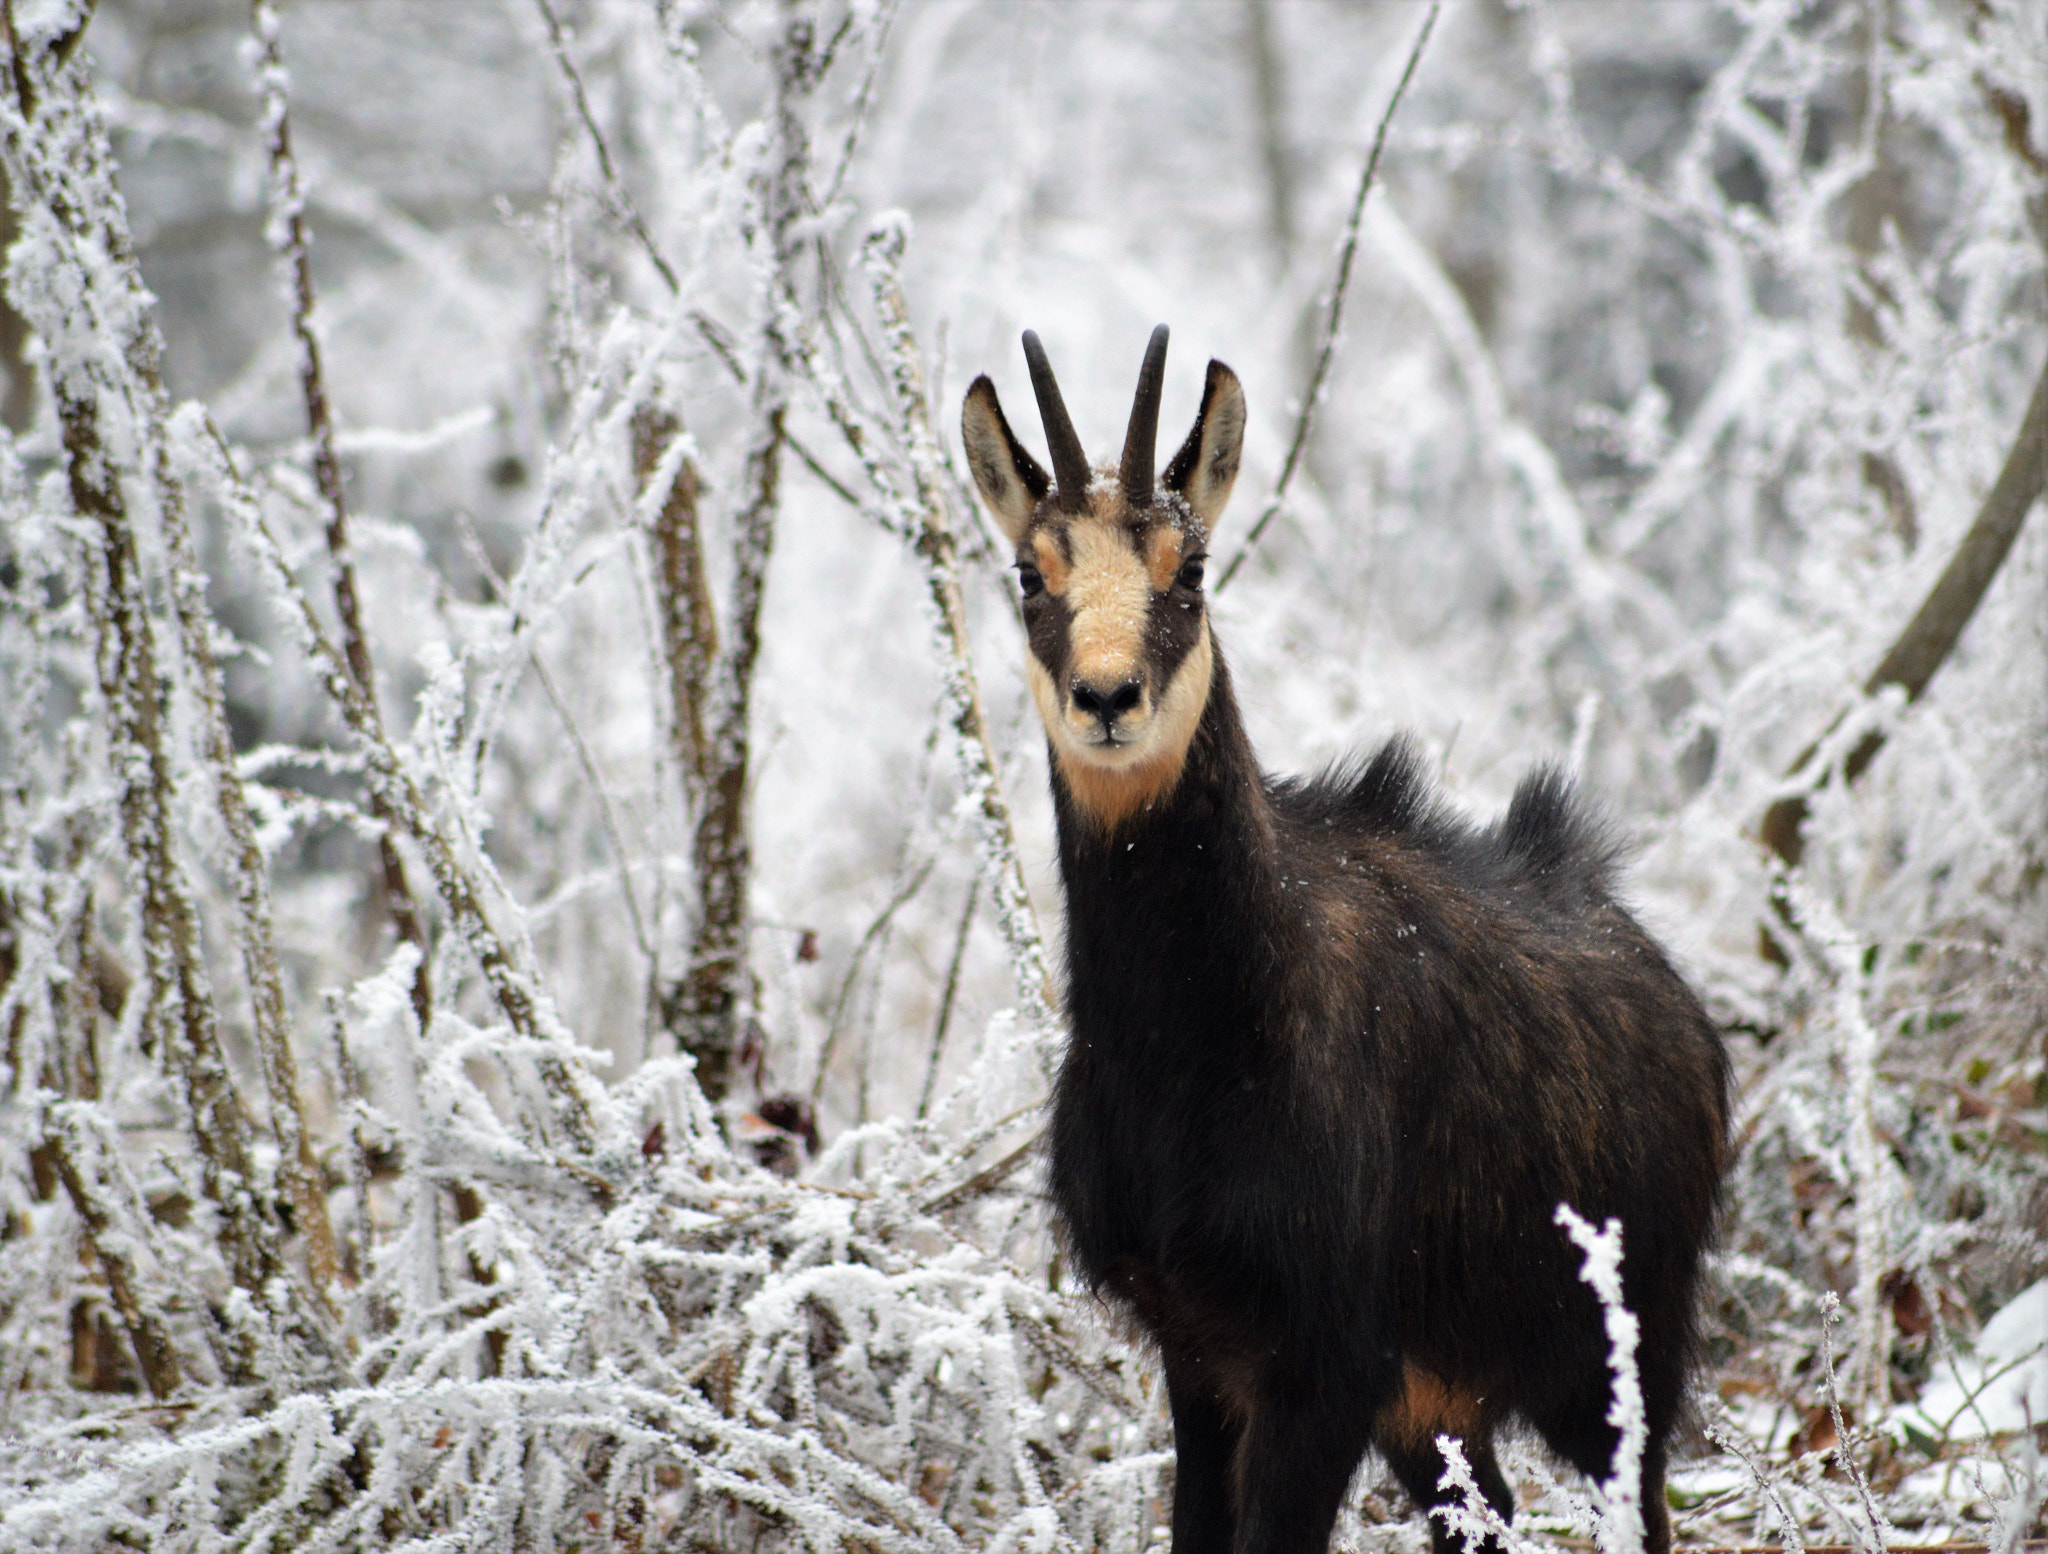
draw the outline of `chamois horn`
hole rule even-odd
[[[1079,512],[1084,509],[1090,473],[1086,455],[1066,409],[1044,349],[1035,331],[1025,330],[1021,338],[1049,446],[1055,477],[1055,505],[1064,512]]]
[[[1154,494],[1154,460],[1169,329],[1163,322],[1152,332],[1142,366],[1121,463],[1120,478],[1126,501],[1135,507],[1150,503]]]

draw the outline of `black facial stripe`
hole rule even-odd
[[[1175,588],[1163,593],[1155,592],[1152,596],[1145,634],[1146,658],[1153,677],[1153,695],[1162,696],[1182,662],[1199,640],[1204,616],[1204,607],[1200,598],[1187,590]]]
[[[1056,685],[1064,686],[1067,679],[1067,666],[1071,658],[1071,628],[1073,615],[1065,600],[1048,589],[1027,600],[1024,607],[1028,647],[1033,656],[1046,670]]]

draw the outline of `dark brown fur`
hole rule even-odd
[[[1727,1127],[1727,1065],[1715,1028],[1661,951],[1611,894],[1612,847],[1554,771],[1525,779],[1501,821],[1481,829],[1456,820],[1437,802],[1405,743],[1309,781],[1268,779],[1257,769],[1220,652],[1214,652],[1201,713],[1169,782],[1130,808],[1105,807],[1093,786],[1117,780],[1067,728],[1054,741],[1053,782],[1066,896],[1069,1044],[1053,1102],[1050,1187],[1073,1260],[1095,1288],[1133,1313],[1160,1350],[1174,1413],[1178,1466],[1173,1525],[1176,1554],[1320,1554],[1360,1457],[1376,1446],[1420,1505],[1442,1504],[1437,1434],[1460,1436],[1484,1494],[1505,1517],[1514,1507],[1488,1443],[1498,1425],[1519,1418],[1584,1473],[1606,1478],[1615,1448],[1605,1330],[1555,1208],[1623,1223],[1625,1296],[1643,1325],[1638,1357],[1650,1430],[1641,1483],[1650,1550],[1669,1549],[1662,1472],[1693,1356],[1700,1263],[1712,1235]],[[1119,492],[1120,509],[1091,516],[1127,529],[1141,557],[1163,526],[1197,538],[1215,511],[1189,513],[1174,477],[1236,461],[1237,446],[1208,447],[1202,420],[1158,492]],[[1060,601],[1040,591],[1025,606],[1044,710],[1068,714],[1085,682],[1062,680]],[[1032,496],[1007,508],[1023,562],[1038,535],[1090,511],[1049,492],[1034,467],[1001,473]],[[969,449],[1016,448],[984,379],[969,393]],[[1171,639],[1188,633],[1182,578],[1150,601]],[[1203,418],[1219,398],[1214,363]],[[1162,642],[1140,674],[1172,656]]]

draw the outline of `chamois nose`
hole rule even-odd
[[[1137,680],[1127,680],[1111,688],[1101,688],[1076,678],[1072,688],[1072,700],[1078,708],[1101,719],[1107,723],[1135,707],[1142,696],[1142,686]]]

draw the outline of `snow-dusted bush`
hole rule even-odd
[[[1354,230],[1362,165],[1428,15],[1425,6],[914,0],[298,0],[10,0],[0,115],[11,209],[0,421],[0,1547],[1140,1548],[1163,1536],[1172,1432],[1151,1364],[1065,1276],[1037,1197],[1036,1112],[1059,1040],[1045,782],[1000,551],[960,481],[950,428],[964,381],[985,369],[1021,403],[1017,329],[1042,332],[1090,442],[1114,435],[1151,324],[1175,326],[1167,420],[1191,408],[1204,354],[1238,369],[1255,419],[1218,576],[1271,512],[1213,609],[1260,750],[1296,768],[1409,726],[1463,803],[1496,805],[1532,757],[1563,755],[1638,840],[1633,892],[1725,1022],[1743,1085],[1698,1442],[1674,1478],[1680,1539],[2020,1537],[2033,1525],[2048,1012],[2048,539],[2025,519],[2048,458],[2048,24],[2026,3],[1450,4],[1435,21]],[[1526,1534],[1628,1539],[1628,1512],[1515,1450]],[[1425,1532],[1369,1466],[1338,1528],[1347,1545],[1412,1549]],[[1275,502],[1349,241],[1341,327],[1298,468]]]

